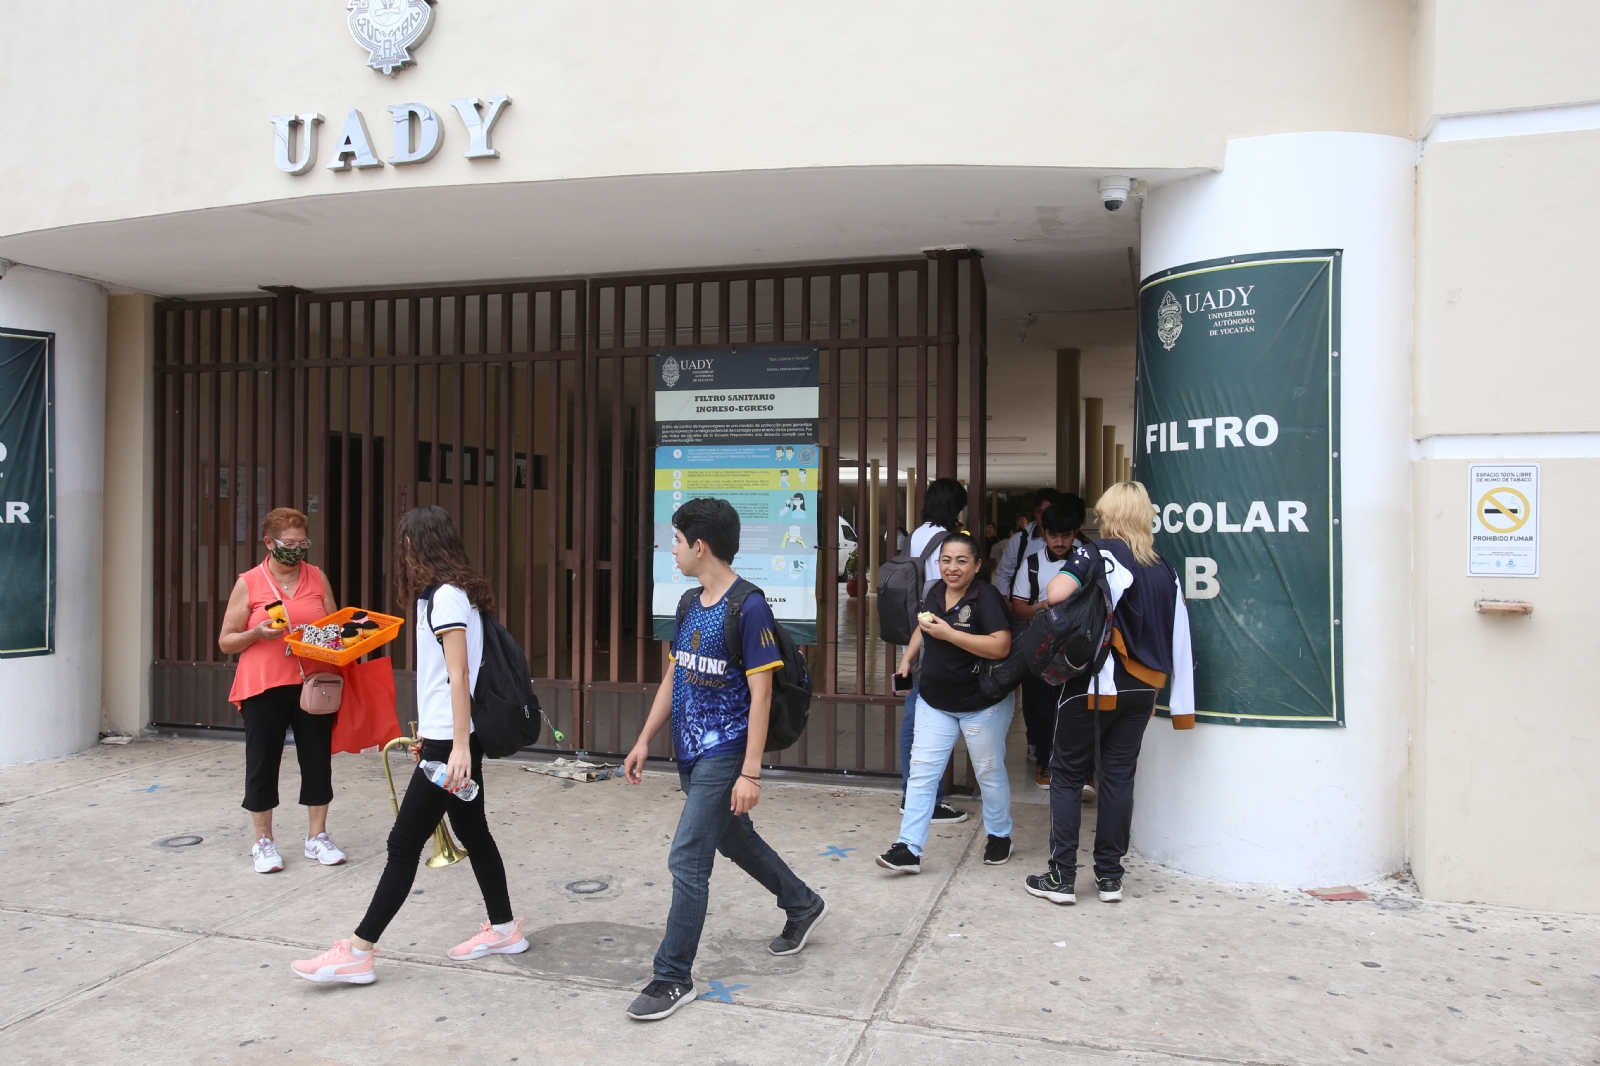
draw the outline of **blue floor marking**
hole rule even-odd
[[[723,985],[720,981],[712,980],[710,984],[710,991],[696,998],[703,1000],[714,1000],[726,1003],[733,1003],[732,993],[748,988],[748,984]]]
[[[136,789],[132,791],[146,794],[155,792],[159,789],[173,787],[157,784],[153,784],[146,788]]]
[[[848,857],[847,853],[859,849],[855,848],[842,848],[830,845],[825,851],[818,853],[819,857],[830,857],[843,858]]]

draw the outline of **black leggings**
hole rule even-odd
[[[388,859],[367,912],[354,934],[367,942],[377,942],[402,905],[413,884],[422,849],[445,814],[449,815],[450,827],[468,852],[468,860],[484,897],[489,921],[499,925],[513,920],[503,861],[486,822],[481,747],[475,736],[470,741],[472,779],[479,784],[479,794],[469,803],[429,781],[418,766],[413,772],[387,843]],[[421,760],[447,762],[454,742],[424,739]]]
[[[243,701],[242,709],[246,746],[246,786],[242,807],[256,813],[274,810],[279,804],[279,774],[287,730],[292,726],[295,736],[295,748],[301,774],[300,804],[307,806],[329,805],[333,796],[331,777],[331,739],[335,714],[313,715],[300,709],[301,684],[276,686]]]

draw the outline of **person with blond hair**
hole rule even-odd
[[[1099,760],[1098,805],[1093,869],[1100,901],[1122,900],[1123,859],[1129,847],[1134,777],[1144,731],[1153,714],[1158,693],[1170,685],[1169,704],[1174,729],[1191,729],[1194,722],[1193,664],[1188,618],[1177,571],[1154,550],[1153,534],[1156,512],[1142,483],[1129,481],[1111,485],[1094,505],[1100,521],[1100,539],[1095,542],[1113,604],[1111,648],[1102,668],[1067,682],[1061,689],[1050,765],[1051,857],[1047,872],[1025,878],[1027,892],[1058,904],[1074,904],[1083,784]],[[1057,575],[1045,591],[1050,603],[1063,602],[1079,585],[1071,575]]]

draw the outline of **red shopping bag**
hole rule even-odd
[[[396,713],[396,693],[392,660],[385,656],[341,668],[345,681],[342,700],[334,725],[332,737],[332,752],[359,753],[377,751],[385,743],[402,735]]]

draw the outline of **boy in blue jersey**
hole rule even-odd
[[[718,850],[773,893],[789,920],[768,948],[773,955],[796,955],[828,911],[825,901],[801,881],[757,833],[747,813],[759,803],[762,756],[767,733],[774,670],[782,665],[771,609],[758,591],[748,594],[737,621],[738,648],[727,647],[725,620],[735,576],[731,566],[739,544],[740,518],[731,504],[721,499],[693,499],[675,512],[673,557],[682,573],[701,582],[702,589],[679,618],[672,644],[673,671],[663,679],[639,738],[623,764],[627,782],[639,785],[650,741],[669,720],[685,804],[668,859],[674,892],[665,935],[654,961],[653,978],[627,1010],[630,1017],[640,1021],[665,1018],[693,997],[692,969],[707,912],[709,876]]]

